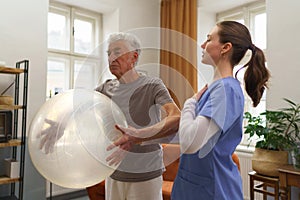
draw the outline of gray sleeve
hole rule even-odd
[[[108,83],[112,81],[112,79],[110,79],[106,80],[106,81],[95,88],[95,91],[102,93],[105,93],[106,90],[104,89],[107,87]]]
[[[166,103],[170,103],[174,102],[167,88],[164,84],[162,80],[161,79],[157,79],[156,82],[157,83],[156,86],[156,95],[155,100],[157,104],[161,105],[165,105]]]
[[[104,84],[106,83],[102,83],[102,84],[96,87],[95,90],[96,91],[98,92],[103,93]]]

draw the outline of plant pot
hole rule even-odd
[[[295,169],[300,169],[300,144],[298,145],[292,150],[291,149],[291,153],[292,163]]]
[[[283,165],[288,164],[288,151],[278,151],[256,148],[253,155],[252,160],[252,169],[257,172],[257,173],[262,175],[274,177],[278,177],[279,176],[278,167],[282,166]]]

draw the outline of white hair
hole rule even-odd
[[[114,33],[109,36],[108,41],[109,46],[110,44],[115,42],[119,40],[122,40],[127,42],[132,49],[132,50],[137,51],[137,52],[140,56],[141,48],[141,44],[139,39],[134,35],[130,33],[118,32],[119,33]]]

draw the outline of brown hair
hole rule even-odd
[[[217,24],[219,28],[219,32],[218,33],[221,43],[225,43],[228,42],[232,44],[233,49],[230,61],[232,66],[236,66],[241,60],[249,48],[252,52],[252,56],[248,63],[244,65],[241,69],[247,67],[244,77],[245,84],[245,88],[247,93],[251,98],[253,102],[253,106],[256,107],[259,103],[265,89],[270,76],[269,72],[265,65],[265,57],[263,51],[252,43],[251,36],[247,27],[240,23],[233,21],[224,21]],[[237,76],[238,71],[235,75]]]

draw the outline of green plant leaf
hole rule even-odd
[[[300,127],[300,105],[288,99],[284,98],[288,105],[287,107],[281,108],[277,110],[267,110],[261,113],[257,116],[252,116],[251,112],[245,112],[244,115],[245,120],[247,120],[247,125],[243,128],[245,128],[244,134],[249,134],[249,141],[252,141],[252,137],[258,137],[259,141],[256,143],[256,147],[261,148],[267,149],[278,150],[292,149],[300,140],[299,125]]]

